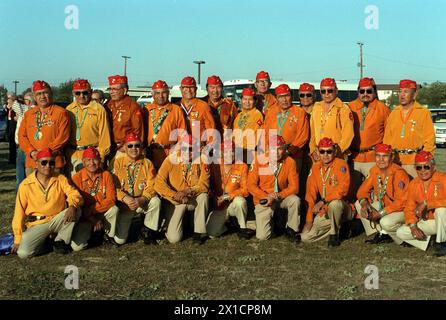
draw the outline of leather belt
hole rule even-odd
[[[415,149],[394,149],[395,152],[402,154],[411,154],[416,153],[422,150],[424,148],[419,148]]]
[[[351,148],[352,151],[359,153],[363,153],[374,150],[375,146],[370,146],[370,147],[358,149],[355,149]]]
[[[95,147],[96,149],[96,146],[88,145],[90,146],[79,146],[81,145],[76,146],[70,145],[69,147],[78,151],[83,151],[89,148],[90,147]]]
[[[40,220],[43,220],[47,217],[45,216],[28,216],[25,218],[26,222],[32,222]]]

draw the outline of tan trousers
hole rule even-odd
[[[287,226],[294,230],[296,232],[298,232],[300,220],[300,207],[301,199],[296,195],[291,195],[279,202],[275,201],[271,207],[265,207],[259,204],[255,206],[256,226],[256,237],[260,240],[266,240],[270,238],[272,231],[271,221],[273,217],[274,213],[278,206],[283,209],[287,209],[288,213]]]
[[[418,228],[422,230],[429,239],[429,236],[436,235],[436,243],[446,242],[446,208],[437,208],[434,213],[435,219],[429,220],[420,220],[417,224]],[[423,250],[426,250],[428,245],[428,240],[415,240],[412,235],[410,229],[409,225],[404,225],[397,229],[396,233],[399,238],[404,241],[410,244]]]
[[[375,164],[374,162],[357,162],[353,161],[353,169],[351,173],[351,178],[352,186],[355,197],[356,199],[356,193],[363,181],[369,174],[370,170]]]
[[[45,223],[33,226],[28,229],[22,234],[22,238],[17,253],[20,258],[28,258],[38,254],[41,250],[46,238],[53,233],[58,233],[54,241],[64,241],[66,245],[70,244],[71,239],[74,227],[81,215],[81,210],[80,208],[76,211],[75,220],[67,223],[63,221],[67,209],[62,211],[49,221]]]
[[[135,210],[124,210],[120,211],[117,219],[116,230],[114,238],[117,244],[122,244],[126,243],[132,221],[136,214],[145,214],[144,222],[144,226],[154,231],[158,230],[160,214],[161,206],[161,199],[157,196],[153,196],[150,200],[148,204],[143,208],[140,207]]]
[[[89,222],[84,221],[79,223],[75,226],[71,240],[71,246],[74,251],[79,251],[85,249],[88,245],[88,241],[93,231],[93,225]],[[116,225],[119,209],[117,206],[113,206],[104,214],[97,215],[96,217],[101,219],[103,223],[105,232],[109,237],[113,238],[115,237]]]
[[[229,216],[236,217],[239,224],[240,228],[246,228],[246,222],[247,212],[248,212],[246,199],[240,196],[236,196],[226,209],[222,210],[213,210],[210,214],[207,221],[207,231],[208,235],[212,236],[217,237],[224,233],[227,229],[225,223]]]
[[[303,242],[315,242],[325,238],[331,235],[337,235],[342,222],[353,218],[353,214],[351,209],[349,205],[343,200],[334,200],[329,203],[327,213],[328,217],[327,219],[325,215],[323,216],[316,215],[313,222],[312,228],[308,231],[301,234],[301,238]]]
[[[183,218],[186,211],[194,211],[194,233],[206,234],[206,217],[208,210],[208,193],[202,193],[195,198],[197,199],[193,199],[187,204],[174,205],[169,203],[166,208],[166,218],[168,227],[167,228],[166,236],[167,240],[171,243],[177,243],[181,241],[183,236]]]
[[[411,177],[413,179],[417,177],[417,173],[415,169],[414,164],[409,164],[411,165],[402,165],[402,167]]]

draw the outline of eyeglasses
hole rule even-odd
[[[361,94],[368,93],[366,94],[371,94],[375,91],[372,89],[360,89],[359,92]]]
[[[128,144],[127,147],[131,149],[132,148],[140,148],[141,146],[141,144],[139,143],[135,143],[137,144]]]
[[[299,97],[302,98],[307,97],[308,98],[313,96],[313,94],[309,93],[305,94],[299,94]]]
[[[55,161],[53,160],[42,160],[41,162],[40,160],[40,165],[44,167],[48,165],[51,167],[54,167],[55,165]]]
[[[319,153],[322,154],[326,154],[330,155],[333,154],[334,150],[330,149],[326,150],[327,149],[319,149]]]
[[[88,91],[77,91],[73,93],[77,96],[83,95],[86,96],[90,94],[90,92]]]
[[[328,89],[326,90],[320,90],[321,94],[328,94],[326,93],[331,94],[334,92],[334,89]]]
[[[431,169],[431,165],[416,165],[415,167],[417,171],[420,171],[424,169],[425,170],[429,170]]]

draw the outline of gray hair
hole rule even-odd
[[[25,92],[24,99],[30,100],[33,105],[37,104],[36,103],[35,99],[34,101],[33,93],[31,92],[27,92],[26,94]]]
[[[100,98],[100,99],[104,99],[104,92],[102,90],[96,89],[92,91],[92,93],[96,93],[99,94]]]
[[[7,92],[7,97],[12,97],[15,101],[17,97],[15,93],[13,92]]]

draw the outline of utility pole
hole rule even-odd
[[[16,96],[17,94],[17,84],[20,82],[16,80],[14,80],[13,83],[14,83],[15,91],[14,90],[15,94]]]
[[[199,60],[197,61],[192,61],[196,64],[198,64],[198,84],[200,84],[201,74],[201,64],[205,64],[205,61]]]
[[[363,53],[362,48],[364,44],[361,42],[357,42],[358,46],[359,44],[360,50],[360,62],[358,63],[358,67],[360,67],[360,79],[364,78],[363,77],[363,66],[364,68],[363,59]]]
[[[128,56],[122,56],[122,59],[123,57],[125,61],[124,68],[124,76],[126,76],[126,69],[127,63],[127,59],[129,59],[132,57]]]

